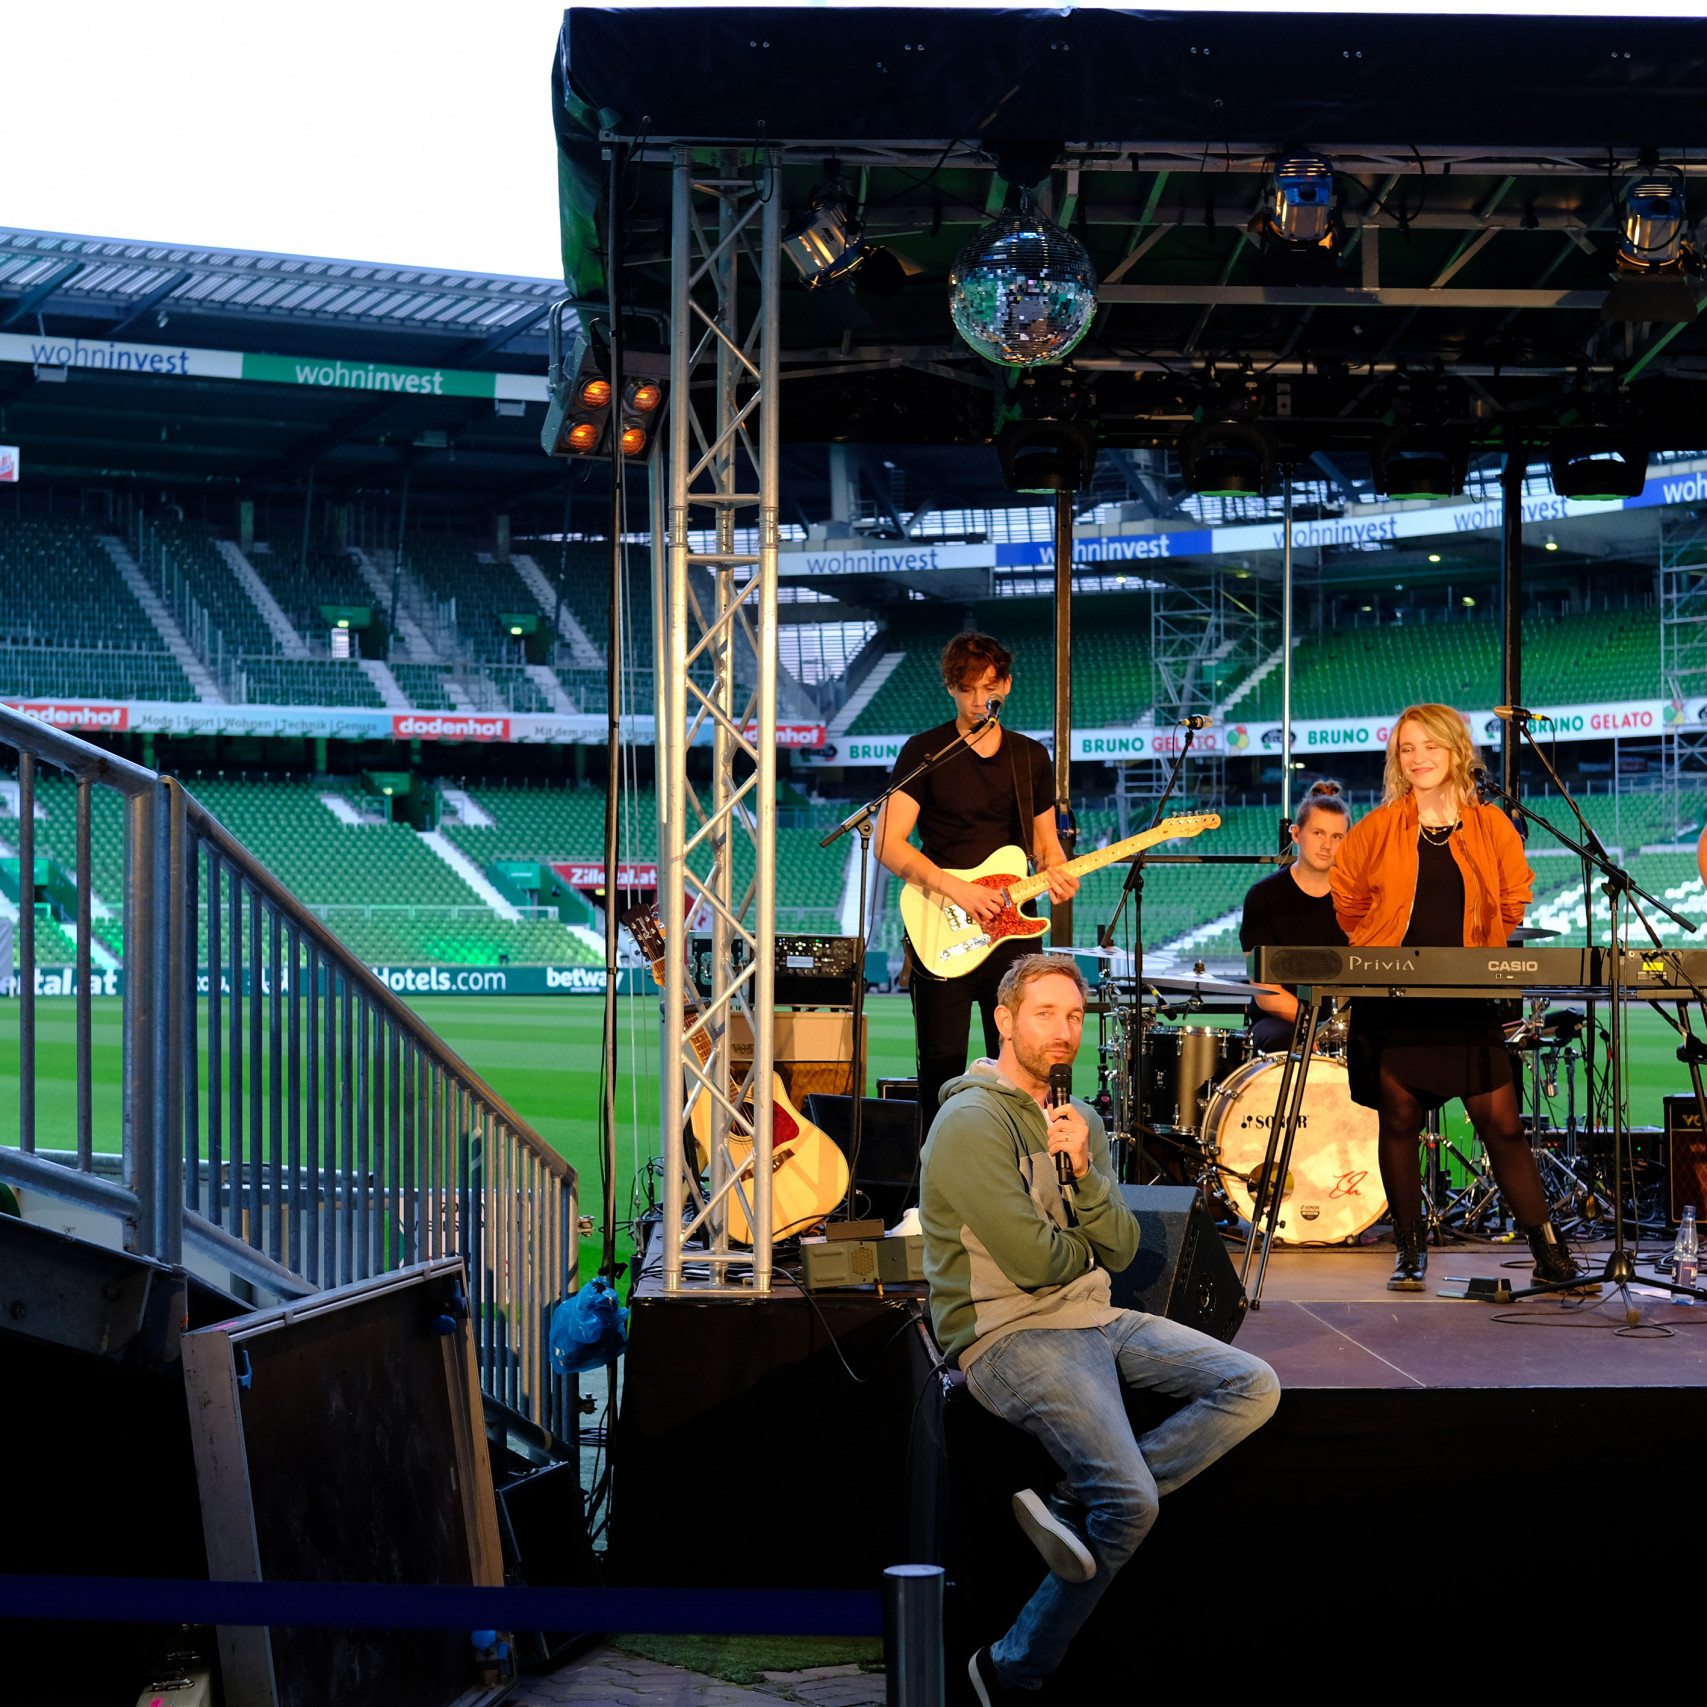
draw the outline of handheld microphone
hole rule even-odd
[[[1177,720],[1175,726],[1194,730],[1201,730],[1211,726],[1213,721],[1209,716],[1197,714]]]
[[[1494,708],[1495,716],[1503,721],[1529,722],[1537,720],[1538,714],[1522,706],[1510,705],[1501,705]]]
[[[1070,1102],[1072,1087],[1072,1070],[1069,1064],[1057,1064],[1051,1068],[1049,1078],[1049,1100],[1051,1108],[1066,1106]],[[1058,1181],[1064,1194],[1071,1195],[1075,1182],[1071,1159],[1065,1151],[1057,1151],[1054,1156]]]

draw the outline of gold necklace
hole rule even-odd
[[[1419,819],[1419,827],[1425,839],[1433,846],[1446,846],[1453,832],[1461,826],[1458,822],[1445,826],[1433,826],[1421,823]]]

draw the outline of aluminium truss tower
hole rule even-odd
[[[661,580],[657,734],[660,912],[674,949],[667,957],[660,1091],[664,1177],[662,1284],[666,1292],[768,1291],[771,1283],[771,1187],[776,800],[777,582],[780,404],[778,376],[781,195],[775,154],[675,149],[673,170],[667,554],[655,553]],[[711,934],[710,990],[697,1000],[688,993],[682,940],[690,921]],[[710,781],[690,781],[688,757],[697,744],[710,746]],[[738,1205],[753,1234],[750,1250],[731,1240],[731,1209]],[[737,677],[743,636],[758,665],[745,688]],[[737,1019],[751,1035],[751,1053],[736,1061]],[[684,1143],[684,1123],[695,1116],[704,1138]],[[693,550],[692,536],[709,536],[709,550]],[[738,1284],[730,1271],[738,1264],[751,1274]]]

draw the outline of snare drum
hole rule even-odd
[[[1310,1064],[1282,1200],[1278,1243],[1335,1243],[1351,1240],[1384,1217],[1387,1206],[1378,1170],[1378,1113],[1350,1101],[1347,1066],[1338,1059],[1317,1056]],[[1218,1146],[1224,1187],[1241,1214],[1250,1219],[1254,1209],[1254,1186],[1263,1164],[1286,1056],[1269,1054],[1249,1061],[1216,1089],[1204,1112],[1203,1139]]]
[[[1200,1133],[1204,1108],[1216,1086],[1250,1058],[1250,1044],[1246,1032],[1222,1028],[1197,1026],[1152,1028],[1145,1036],[1148,1076],[1143,1105],[1145,1119],[1150,1125],[1193,1134]]]

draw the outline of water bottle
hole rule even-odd
[[[1692,1288],[1697,1285],[1698,1267],[1698,1239],[1694,1206],[1685,1206],[1673,1250],[1673,1280],[1675,1284]],[[1693,1303],[1697,1300],[1679,1295],[1678,1302]]]

